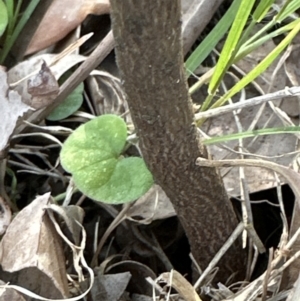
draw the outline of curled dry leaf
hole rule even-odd
[[[59,41],[83,22],[87,15],[92,14],[96,15],[109,14],[110,6],[109,0],[88,0],[90,1],[82,0],[54,0],[53,2],[47,11],[42,21],[32,39],[25,54],[30,54],[48,47]]]
[[[50,192],[36,198],[33,202],[18,213],[9,226],[0,244],[0,258],[2,269],[6,273],[0,272],[0,278],[4,281],[19,285],[47,298],[64,298],[68,296],[68,289],[65,265],[64,255],[60,238],[55,230],[53,225],[44,208],[50,203]]]
[[[0,197],[0,235],[3,235],[5,232],[10,223],[11,219],[12,216],[10,207],[8,206],[2,197]]]
[[[0,110],[1,114],[0,133],[0,152],[3,151],[6,146],[9,142],[10,137],[14,130],[20,117],[25,113],[31,109],[29,106],[22,102],[22,98],[20,94],[16,91],[9,89],[7,78],[7,74],[4,67],[0,66]]]
[[[114,114],[120,116],[124,118],[127,124],[132,123],[131,116],[129,112],[129,108],[126,99],[121,83],[120,79],[116,77],[105,71],[94,70],[91,74],[87,79],[87,83],[93,106],[97,115],[110,114]]]
[[[175,289],[184,300],[195,301],[201,301],[201,300],[194,287],[178,272],[174,270],[170,271],[172,272],[163,273],[158,279],[162,280],[165,282],[170,286]]]
[[[40,109],[49,105],[52,103],[58,94],[59,90],[59,86],[54,76],[49,68],[43,60],[41,68],[37,75],[28,80],[27,86],[27,90],[31,97],[31,102],[27,104],[36,109]]]
[[[17,91],[22,97],[22,101],[27,104],[34,106],[36,109],[41,108],[43,104],[51,103],[58,92],[58,85],[56,81],[67,71],[75,65],[85,60],[85,57],[80,55],[68,55],[57,60],[57,55],[51,54],[43,54],[29,59],[20,63],[8,71],[8,82],[13,90]],[[26,83],[28,78],[30,78],[30,84]],[[50,70],[49,65],[51,65],[51,72]],[[47,63],[45,66],[43,62]]]
[[[37,74],[44,60],[48,66],[50,66],[52,72],[56,80],[57,80],[67,71],[75,65],[85,60],[87,57],[80,55],[75,55],[69,54],[65,56],[61,57],[55,54],[42,54],[31,58],[18,64],[8,71],[8,84],[15,89],[20,89],[19,87],[26,80],[30,76]],[[27,86],[25,84],[24,89],[26,90]]]
[[[27,105],[31,107],[36,109],[40,109],[52,103],[58,94],[59,90],[59,86],[52,72],[49,68],[44,60],[39,58],[35,58],[31,60],[23,62],[19,64],[13,68],[8,72],[8,81],[13,90],[17,91],[22,97],[22,101]],[[28,77],[29,79],[27,83]]]

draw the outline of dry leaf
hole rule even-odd
[[[4,150],[4,149],[9,142],[9,139],[15,128],[20,117],[25,113],[31,109],[29,106],[22,102],[22,98],[18,92],[10,90],[8,86],[7,74],[4,67],[0,66],[0,110],[1,114],[0,135],[0,151]]]
[[[31,102],[27,104],[36,109],[40,109],[49,105],[54,101],[59,92],[59,86],[54,76],[49,68],[43,60],[41,68],[37,75],[28,80],[27,85],[27,91],[31,96]]]
[[[224,0],[182,0],[182,8],[183,12],[182,21],[183,50],[185,54],[190,50],[192,46],[198,38],[203,30],[210,21],[216,11],[220,5]]]
[[[87,58],[81,55],[69,54],[57,60],[60,55],[52,54],[42,54],[31,58],[18,64],[8,71],[8,82],[10,86],[19,91],[20,88],[16,88],[22,85],[25,81],[24,90],[27,90],[26,79],[37,74],[43,61],[45,61],[48,66],[50,66],[51,71],[57,81],[66,71],[67,71],[75,65],[85,60]],[[23,90],[19,92],[22,94]]]
[[[18,292],[11,288],[0,288],[0,300],[3,301],[25,301],[24,297]],[[5,287],[5,283],[4,282],[0,280],[0,284],[1,286],[4,285]]]
[[[68,288],[66,275],[64,255],[60,238],[56,232],[44,208],[50,203],[50,193],[47,193],[42,196],[37,197],[32,203],[19,212],[9,226],[0,244],[0,258],[3,271],[0,272],[0,278],[5,281],[22,286],[38,294],[48,298],[64,298],[68,296]]]
[[[80,207],[79,206],[71,205],[64,207],[53,204],[52,204],[48,206],[48,210],[51,210],[57,213],[59,217],[63,219],[63,223],[71,235],[72,236],[71,241],[74,241],[75,245],[80,245],[81,239],[81,226],[80,226],[83,222],[84,214],[84,210]]]
[[[147,276],[153,279],[157,278],[156,277],[155,273],[147,266],[141,263],[135,261],[129,260],[125,260],[114,264],[107,268],[106,274],[114,274],[121,273],[130,272],[131,276],[130,281],[128,285],[128,291],[131,293],[143,294],[152,296],[152,288],[146,280]]]
[[[100,15],[109,13],[110,9],[109,0],[66,0],[62,1],[58,0],[54,0],[53,2],[47,11],[38,29],[34,35],[28,48],[25,54],[30,54],[48,47],[54,44],[66,36],[70,32],[83,22],[88,14]],[[183,30],[184,52],[186,53],[191,47],[210,20],[217,9],[224,0],[182,0],[183,14]],[[210,11],[210,15],[206,13]]]
[[[19,64],[13,68],[8,72],[8,81],[13,90],[17,91],[22,97],[22,101],[27,105],[33,108],[38,109],[42,108],[48,105],[53,102],[57,95],[59,91],[59,87],[54,75],[47,65],[45,61],[38,58],[31,59],[33,60],[23,62]],[[29,80],[27,84],[27,79]]]
[[[92,300],[111,301],[118,301],[121,297],[125,290],[129,282],[131,275],[128,271],[123,273],[108,275],[98,275],[95,279],[94,285],[90,292]]]
[[[109,13],[110,7],[109,0],[63,0],[65,1],[55,0],[53,2],[47,11],[31,41],[26,52],[28,54],[41,50],[50,46],[62,39],[70,32],[82,23],[86,16],[90,14],[98,15],[107,14]]]
[[[127,216],[130,216],[131,218],[138,217],[142,218],[146,220],[151,220],[151,221],[155,220],[168,218],[176,215],[175,211],[172,204],[167,196],[159,185],[153,185],[146,194],[139,198],[127,212]]]
[[[129,112],[129,109],[121,83],[120,79],[116,77],[105,71],[94,70],[91,74],[87,79],[87,84],[89,88],[89,92],[94,109],[95,109],[96,115],[111,114],[121,115],[125,119],[126,123],[132,123],[131,116]]]
[[[12,216],[10,207],[8,206],[2,197],[0,197],[0,235],[3,235],[5,232],[10,223],[11,219]]]
[[[58,55],[50,54],[43,54],[29,59],[20,63],[8,71],[8,82],[10,86],[22,96],[22,101],[27,104],[32,104],[32,102],[36,109],[38,104],[46,104],[52,101],[56,97],[55,92],[58,86],[54,81],[54,77],[56,82],[64,73],[75,65],[85,60],[85,56],[75,55],[69,55],[62,57],[58,62],[56,59]],[[51,65],[51,73],[47,66],[40,68],[40,67],[44,60],[48,66]],[[27,79],[35,80],[29,86],[29,91],[27,91],[28,88]],[[41,91],[34,89],[35,86],[42,88]],[[52,80],[45,85],[47,78]],[[47,96],[47,92],[49,93],[50,89],[50,94],[53,93],[52,96]],[[44,86],[46,95],[43,95],[43,91]],[[36,90],[39,96],[34,94]],[[33,96],[28,93],[29,92],[33,93]]]
[[[159,278],[160,279],[167,283],[168,283],[168,285],[175,289],[184,300],[195,301],[201,301],[201,300],[194,287],[178,272],[174,270],[170,271],[172,272],[163,273]]]

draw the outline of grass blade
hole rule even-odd
[[[245,25],[251,12],[253,6],[256,0],[242,0],[240,5],[238,11],[227,38],[225,44],[223,48],[214,73],[210,82],[208,90],[210,94],[214,94],[216,91],[221,81],[228,69],[234,56],[238,49],[236,48],[238,44],[243,31]]]
[[[232,23],[239,7],[241,0],[234,0],[230,7],[225,14],[209,34],[205,38],[197,48],[192,53],[187,60],[185,64],[188,75],[192,74],[201,64],[210,53],[225,34],[228,30]]]
[[[266,135],[281,134],[285,134],[289,133],[292,134],[299,133],[300,131],[300,127],[298,126],[294,126],[292,127],[287,127],[271,128],[256,130],[249,131],[220,136],[207,139],[206,139],[202,142],[206,145],[209,145],[224,142],[235,140],[239,139]]]
[[[300,30],[300,18],[296,22],[295,26],[286,37],[282,40],[280,44],[274,49],[252,70],[243,78],[231,89],[227,93],[211,106],[211,108],[215,108],[220,106],[224,104],[227,100],[240,91],[247,85],[250,83],[269,67],[271,64],[278,56],[289,44]]]
[[[40,0],[31,0],[28,6],[24,12],[16,27],[13,31],[13,34],[5,41],[3,49],[0,56],[0,65],[4,61],[12,46],[20,33],[38,4],[39,4]]]

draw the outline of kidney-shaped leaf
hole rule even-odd
[[[127,134],[126,124],[121,118],[115,115],[103,115],[92,120],[81,126],[71,134],[64,144],[60,155],[62,165],[68,172],[72,173],[74,181],[79,190],[91,198],[96,200],[114,204],[118,204],[133,201],[145,193],[152,185],[153,179],[144,162],[141,158],[132,157],[123,159],[120,155],[125,145]]]

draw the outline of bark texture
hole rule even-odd
[[[156,181],[164,190],[171,200],[188,237],[193,255],[202,268],[205,268],[215,254],[236,227],[237,221],[221,180],[216,169],[196,166],[195,162],[198,156],[207,157],[206,149],[201,145],[193,117],[192,103],[189,97],[184,68],[181,41],[180,0],[121,0],[111,0],[112,12],[113,30],[116,43],[116,56],[133,121],[138,132],[140,148],[147,165],[153,174]],[[235,245],[227,255],[227,259],[224,262],[223,271],[239,270],[245,257]]]

